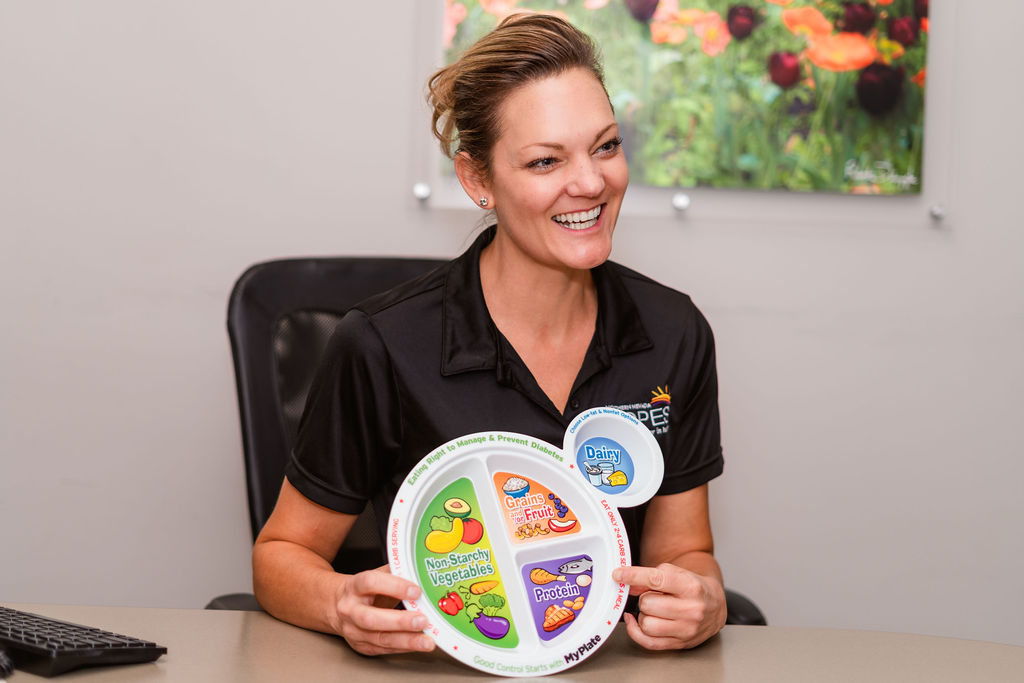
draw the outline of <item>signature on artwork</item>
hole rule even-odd
[[[920,180],[914,173],[912,169],[908,169],[906,173],[901,174],[896,172],[891,162],[887,161],[877,161],[870,167],[861,167],[855,159],[848,159],[844,167],[844,178],[855,182],[868,183],[890,183],[897,186],[901,190],[906,190],[919,184]]]

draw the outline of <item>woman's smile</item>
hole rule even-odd
[[[603,206],[603,204],[587,210],[576,212],[558,214],[551,219],[568,230],[580,231],[588,229],[596,225],[601,214]]]

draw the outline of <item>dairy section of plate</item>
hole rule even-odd
[[[416,565],[425,598],[435,604],[451,626],[461,633],[475,640],[499,647],[514,648],[519,642],[508,604],[508,594],[493,552],[493,546],[481,518],[478,500],[471,481],[464,477],[456,480],[442,490],[425,508],[419,524],[416,545]]]
[[[632,460],[627,450],[617,442],[607,437],[593,437],[582,443],[576,454],[578,466],[590,484],[605,493],[616,493],[627,490],[634,479],[634,468]]]

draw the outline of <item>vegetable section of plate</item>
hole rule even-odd
[[[538,676],[565,670],[592,655],[610,635],[624,607],[629,588],[610,579],[613,568],[630,564],[630,549],[618,510],[646,502],[660,486],[664,469],[661,451],[650,431],[632,415],[610,408],[597,408],[581,414],[568,426],[562,449],[525,435],[503,432],[476,433],[453,440],[422,459],[407,477],[396,497],[389,522],[388,556],[392,572],[416,582],[422,589],[421,599],[405,602],[407,608],[425,614],[429,623],[425,630],[443,650],[471,667],[502,676]]]

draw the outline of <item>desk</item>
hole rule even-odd
[[[1021,681],[1024,677],[1024,647],[925,636],[844,630],[728,626],[704,646],[688,652],[653,653],[633,645],[620,623],[610,640],[596,654],[563,674],[536,679],[540,681],[612,681],[616,683],[676,681],[708,683],[721,682],[883,682],[972,683]],[[317,682],[345,683],[432,680],[471,680],[496,682],[502,679],[477,672],[440,653],[365,658],[354,653],[340,639],[286,625],[263,613],[227,611],[9,604],[15,608],[156,641],[169,649],[156,663],[79,670],[53,679],[43,679],[18,671],[10,683],[47,680],[140,683],[264,683]]]

